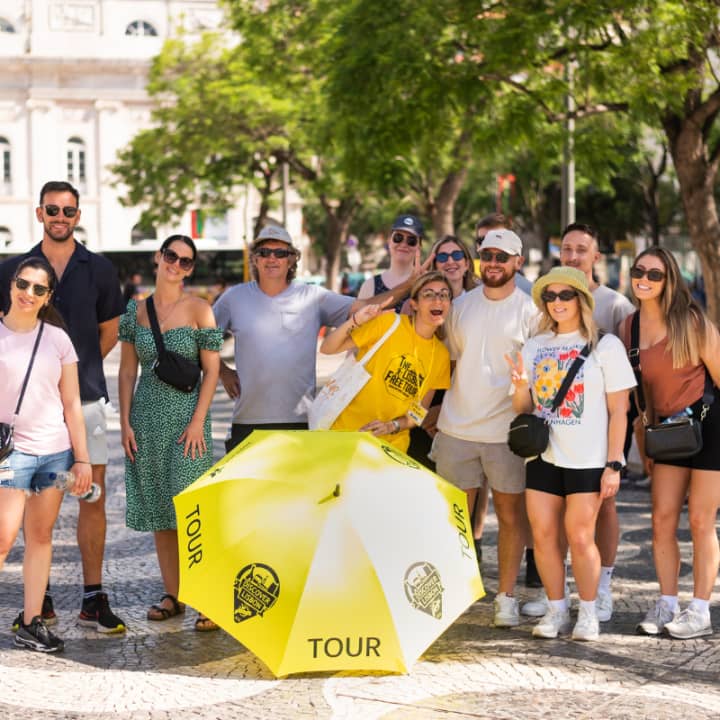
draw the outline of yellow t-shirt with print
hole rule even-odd
[[[398,327],[367,363],[366,370],[372,377],[349,405],[339,416],[332,426],[333,430],[356,430],[373,420],[389,421],[402,416],[430,390],[447,389],[450,385],[450,360],[448,350],[438,338],[424,339],[414,332],[411,319],[406,315],[401,315]],[[385,313],[355,329],[351,336],[358,349],[358,361],[389,328],[395,319],[395,313]],[[383,440],[404,451],[409,447],[409,430],[404,430],[396,434],[383,436]]]

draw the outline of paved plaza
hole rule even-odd
[[[718,635],[690,641],[640,637],[633,628],[657,592],[652,563],[648,490],[622,488],[619,498],[622,538],[614,585],[616,609],[612,622],[603,625],[600,642],[582,644],[565,639],[544,641],[531,638],[532,620],[508,631],[491,627],[492,599],[497,582],[495,547],[497,528],[492,517],[486,531],[483,576],[489,595],[474,605],[424,654],[408,675],[317,674],[276,680],[259,660],[224,632],[198,633],[193,630],[194,612],[158,624],[146,621],[146,608],[161,597],[162,589],[151,536],[125,528],[123,466],[117,416],[111,418],[111,459],[108,471],[108,539],[105,580],[114,610],[129,623],[126,636],[102,636],[75,625],[83,585],[74,532],[77,501],[67,497],[56,528],[52,586],[59,619],[57,633],[66,640],[66,652],[51,657],[13,648],[10,625],[22,603],[22,548],[18,542],[0,576],[0,720],[37,720],[106,718],[142,720],[334,718],[352,720],[382,720],[477,718],[659,718],[720,718],[720,609],[711,610]],[[222,454],[222,439],[231,415],[230,402],[218,391],[213,408],[217,457]],[[687,519],[683,518],[681,534],[683,556],[681,594],[685,603],[691,592],[690,546]],[[117,348],[107,362],[113,404],[117,406]],[[519,586],[521,598],[537,595]]]

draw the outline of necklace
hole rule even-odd
[[[156,297],[154,302],[156,313],[158,319],[158,323],[161,327],[165,326],[167,322],[173,313],[176,307],[183,298],[182,294],[180,297],[171,304],[169,310],[161,317],[160,309],[158,305]]]

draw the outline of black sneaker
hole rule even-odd
[[[15,636],[14,643],[15,646],[41,652],[49,653],[62,651],[64,648],[64,642],[50,631],[47,627],[41,616],[35,616],[29,625],[21,624]]]
[[[54,610],[52,598],[50,594],[46,593],[44,597],[41,612],[42,618],[46,626],[50,626],[55,625],[58,621],[57,616]],[[23,622],[23,611],[20,612],[13,622],[11,628],[14,633],[18,631]]]
[[[101,633],[114,634],[122,633],[126,631],[125,623],[111,611],[107,594],[103,592],[99,592],[93,598],[84,601],[78,620],[78,625],[93,628]]]

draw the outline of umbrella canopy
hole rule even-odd
[[[475,553],[465,494],[394,448],[364,432],[256,431],[175,499],[180,553],[180,599],[206,614],[262,659],[277,676],[306,671],[351,670],[406,671],[421,654],[469,605],[484,595]]]

